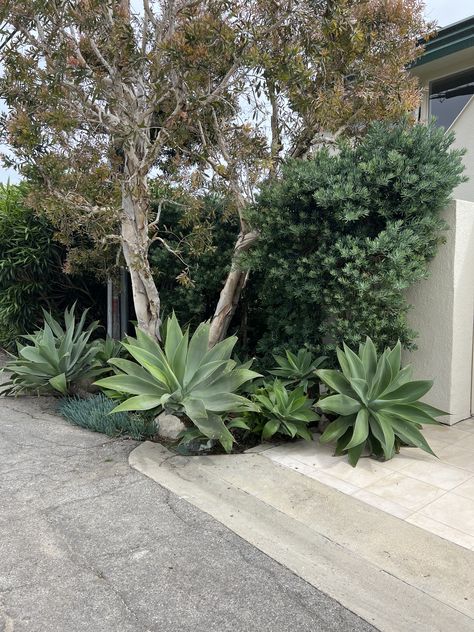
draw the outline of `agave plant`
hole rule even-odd
[[[371,339],[367,338],[365,344],[360,345],[358,355],[344,344],[343,350],[337,348],[337,355],[341,370],[317,370],[318,377],[328,386],[330,394],[319,401],[317,406],[324,412],[338,415],[321,436],[321,442],[326,443],[337,441],[336,454],[347,453],[351,465],[355,466],[365,448],[373,455],[379,458],[391,459],[402,443],[420,448],[429,453],[434,454],[420,431],[423,424],[438,424],[435,418],[446,413],[419,401],[432,387],[432,381],[411,381],[412,371],[411,366],[401,367],[401,343],[397,343],[393,349],[387,348],[379,357]]]
[[[107,336],[105,339],[100,339],[93,341],[92,345],[96,351],[96,360],[102,365],[106,366],[110,359],[124,355],[124,349],[120,341]],[[110,366],[108,370],[112,370]]]
[[[319,369],[327,358],[325,356],[315,357],[306,349],[300,349],[297,354],[293,354],[291,351],[285,350],[286,357],[277,355],[273,355],[278,366],[269,371],[269,373],[281,378],[285,385],[301,385],[305,392],[317,381],[316,370]]]
[[[127,399],[114,408],[114,412],[136,410],[163,410],[179,416],[185,415],[206,437],[219,441],[226,451],[230,451],[234,440],[222,417],[223,413],[238,412],[255,408],[254,404],[236,392],[243,384],[261,375],[244,366],[240,366],[230,357],[238,338],[229,337],[208,350],[210,324],[201,323],[190,338],[188,328],[183,332],[174,314],[166,321],[164,329],[164,345],[160,346],[155,340],[137,328],[135,338],[130,337],[122,344],[135,361],[117,358],[110,360],[110,364],[119,370],[120,374],[99,380],[96,384],[108,392],[116,392],[119,396],[126,395]]]
[[[248,412],[243,416],[232,421],[233,427],[245,428],[255,433],[261,434],[262,440],[267,440],[277,433],[286,435],[293,438],[298,436],[311,442],[312,436],[308,428],[309,423],[319,420],[319,416],[312,407],[314,401],[307,397],[302,386],[291,391],[287,390],[281,381],[275,378],[274,382],[266,384],[252,395],[252,400],[258,406],[257,410]]]
[[[64,327],[49,313],[43,310],[44,320],[43,328],[30,335],[23,336],[27,344],[17,343],[17,355],[10,354],[10,359],[3,369],[10,374],[10,379],[4,385],[3,394],[19,394],[23,392],[41,392],[54,391],[64,394],[70,393],[72,386],[78,381],[97,376],[101,369],[96,357],[97,351],[95,346],[88,341],[97,327],[97,321],[85,328],[87,310],[84,311],[80,319],[76,323],[75,306],[66,310],[64,316]]]

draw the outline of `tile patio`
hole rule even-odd
[[[273,461],[297,471],[377,508],[471,550],[474,550],[474,419],[469,419],[453,426],[425,427],[424,434],[438,458],[414,448],[402,448],[401,453],[386,463],[363,457],[355,469],[347,463],[347,457],[333,457],[333,446],[320,445],[317,434],[314,443],[300,441],[266,449],[261,454]]]

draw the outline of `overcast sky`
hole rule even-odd
[[[426,14],[428,18],[437,22],[439,26],[445,26],[457,21],[461,20],[474,14],[474,9],[473,0],[425,0],[426,6]],[[0,182],[6,182],[9,178],[11,182],[16,182],[18,178],[17,174],[12,171],[0,168]]]
[[[446,26],[454,22],[461,20],[474,14],[474,6],[472,0],[425,0],[426,6],[426,13],[429,18],[437,21],[440,26]]]

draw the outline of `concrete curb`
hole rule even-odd
[[[163,445],[145,442],[130,454],[129,462],[131,466],[216,519],[262,551],[384,632],[446,632],[450,630],[471,632],[474,628],[474,553],[378,510],[287,468],[281,467],[257,453],[229,456],[183,457],[169,451]]]

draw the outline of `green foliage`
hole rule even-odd
[[[259,272],[261,279],[259,294],[260,307],[266,317],[266,332],[256,346],[262,355],[290,346],[296,348],[309,344],[316,349],[333,353],[337,343],[344,340],[349,344],[358,344],[369,334],[379,346],[393,345],[399,338],[405,347],[412,347],[415,334],[406,323],[407,304],[405,290],[427,275],[427,263],[436,253],[445,225],[439,216],[454,188],[462,179],[461,151],[450,149],[453,136],[434,126],[410,125],[406,120],[396,124],[379,123],[372,125],[364,139],[352,145],[342,144],[337,152],[317,151],[311,160],[288,162],[280,179],[271,181],[263,188],[259,201],[250,214],[250,224],[259,231],[260,238],[248,256],[247,265]]]
[[[229,268],[233,249],[238,232],[238,223],[233,213],[226,213],[226,201],[225,197],[209,196],[201,201],[201,205],[190,215],[189,206],[168,203],[163,205],[161,212],[161,223],[156,236],[164,240],[172,251],[177,253],[179,257],[172,254],[159,243],[150,249],[150,261],[165,313],[175,312],[179,322],[189,324],[195,328],[200,323],[212,317],[217,299]],[[151,190],[159,201],[159,193],[154,186]],[[154,201],[154,207],[159,203]]]
[[[23,183],[19,185],[0,185],[0,346],[11,348],[22,333],[32,331],[42,320],[42,308],[47,309],[55,314],[62,312],[65,307],[79,296],[81,306],[91,306],[94,302],[86,287],[89,280],[66,275],[63,270],[64,248],[54,240],[53,228],[44,217],[39,217],[26,203],[29,188]],[[98,289],[93,285],[91,292]]]
[[[64,327],[49,313],[44,311],[44,326],[33,334],[22,336],[29,344],[17,343],[18,356],[11,354],[11,358],[7,363],[4,370],[10,373],[10,379],[5,385],[6,389],[2,392],[6,394],[18,394],[26,392],[58,392],[64,395],[70,393],[74,386],[79,382],[98,375],[104,371],[97,359],[98,345],[89,342],[91,336],[97,327],[96,321],[85,328],[87,312],[83,312],[81,318],[76,322],[75,305],[64,313]]]
[[[239,388],[259,375],[244,365],[238,366],[231,356],[237,337],[227,338],[208,351],[209,323],[201,323],[190,338],[189,328],[183,332],[174,314],[166,320],[164,328],[164,343],[161,347],[156,341],[137,328],[135,338],[130,337],[122,344],[135,361],[114,358],[109,363],[119,370],[120,374],[99,380],[96,384],[108,391],[132,395],[113,410],[117,412],[133,410],[160,410],[187,417],[207,438],[218,440],[229,453],[234,439],[221,418],[223,413],[236,412],[254,408],[250,401],[237,393]]]
[[[267,440],[276,434],[281,434],[293,438],[297,436],[309,441],[313,440],[307,425],[320,419],[312,407],[314,401],[307,397],[302,386],[291,391],[287,390],[281,381],[276,379],[271,383],[266,383],[250,397],[257,407],[256,411],[248,411],[241,417],[232,421],[232,427],[246,428],[252,432],[261,435],[262,440]]]
[[[124,348],[120,341],[109,337],[103,339],[93,340],[92,346],[95,351],[95,358],[101,365],[106,366],[110,359],[123,356],[124,354]]]
[[[323,412],[339,415],[328,427],[319,440],[324,443],[337,441],[336,454],[347,453],[351,464],[354,468],[366,446],[370,453],[380,458],[391,459],[402,443],[418,447],[429,453],[434,454],[420,431],[422,424],[439,424],[434,418],[445,413],[419,401],[431,388],[432,381],[411,381],[411,366],[401,369],[401,343],[397,343],[392,349],[388,348],[379,357],[371,339],[367,338],[366,342],[360,345],[358,355],[344,344],[344,351],[336,349],[341,370],[318,370],[318,376],[328,386],[330,394],[319,401],[318,406]]]
[[[125,436],[135,440],[143,440],[153,437],[156,433],[156,427],[154,421],[136,414],[132,415],[125,413],[110,413],[116,404],[102,394],[89,398],[68,397],[62,400],[59,407],[60,414],[71,423],[95,432],[103,433],[110,437]]]
[[[179,322],[194,328],[213,316],[219,295],[230,267],[233,252],[239,229],[238,221],[232,207],[232,200],[224,195],[210,195],[203,198],[195,198],[193,207],[190,212],[190,203],[184,204],[167,203],[161,206],[161,221],[156,236],[166,241],[169,248],[180,256],[173,255],[158,240],[151,247],[149,256],[155,282],[159,291],[164,314],[175,312]],[[254,355],[255,343],[264,333],[265,319],[259,300],[259,275],[252,274],[251,280],[243,291],[229,330],[238,334],[237,349],[244,355]],[[161,197],[169,198],[171,194],[162,192],[155,183],[151,189],[154,198],[152,206],[155,213]]]
[[[275,355],[274,357],[278,366],[268,372],[282,379],[284,386],[291,385],[298,385],[303,387],[305,394],[317,381],[316,370],[320,368],[327,359],[326,356],[314,357],[312,353],[305,349],[300,349],[296,355],[287,349],[284,356]]]

